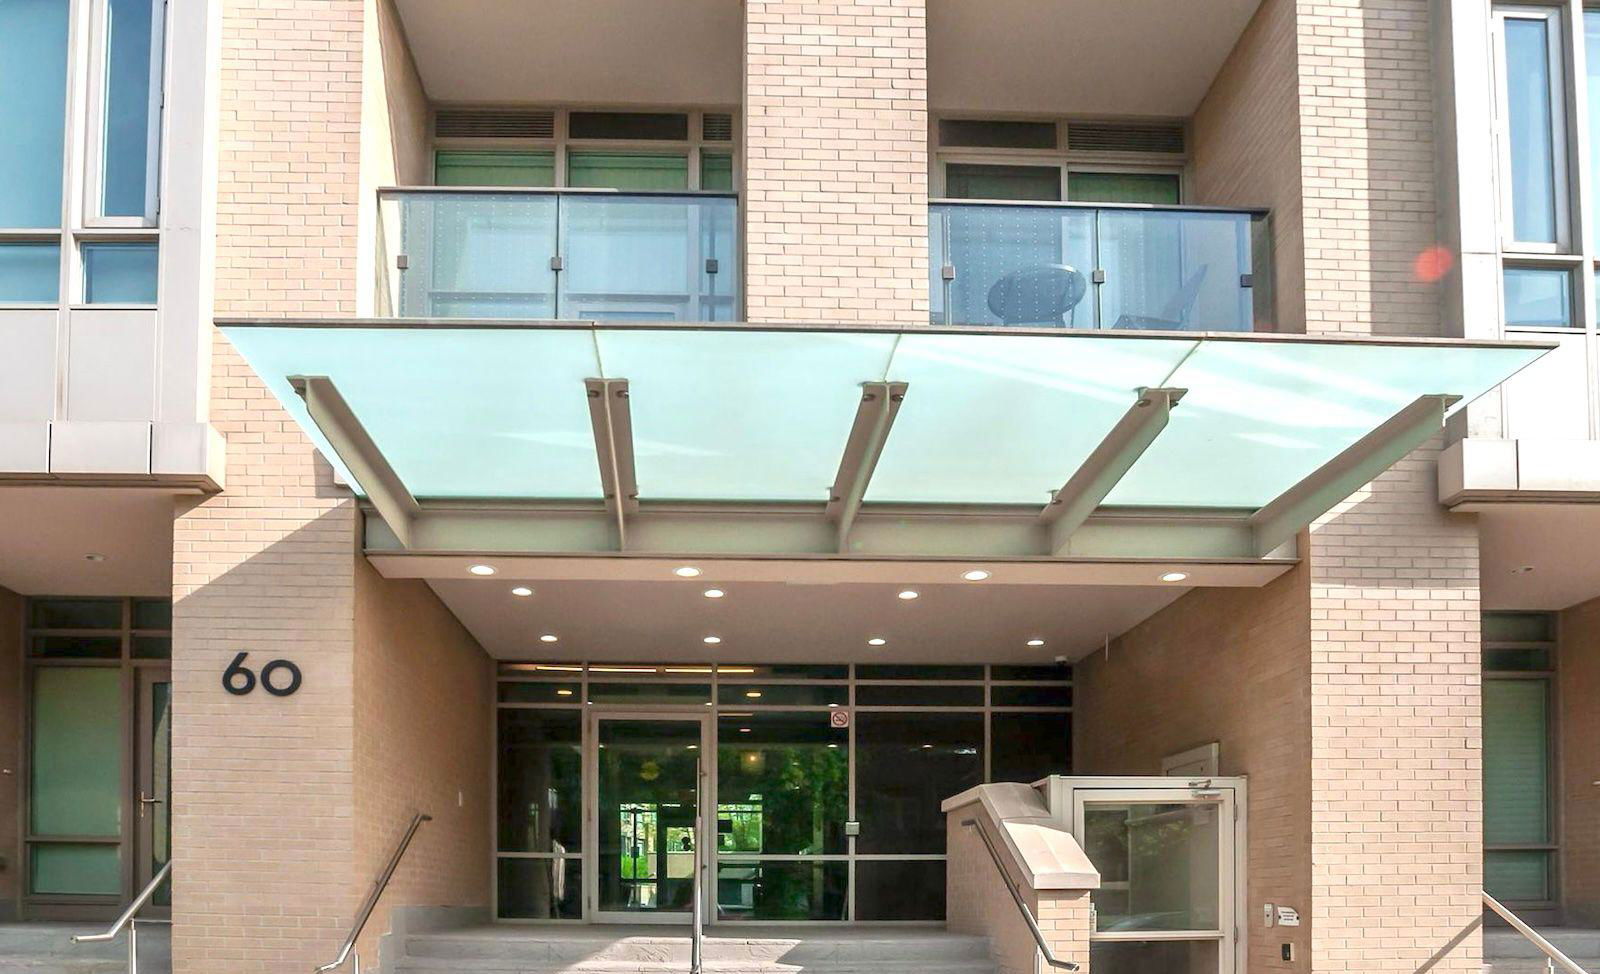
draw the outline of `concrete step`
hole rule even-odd
[[[668,974],[681,974],[691,958],[688,935],[656,929],[596,927],[541,928],[500,925],[402,936],[399,943],[385,946],[385,958],[392,958],[390,974],[442,974],[447,971],[477,974]],[[707,974],[953,974],[994,974],[986,939],[949,934],[942,931],[853,928],[834,930],[744,929],[729,933],[721,929],[707,935],[702,951]]]
[[[69,923],[18,923],[0,925],[0,974],[124,974],[127,970],[127,943],[125,934],[110,942],[74,944],[71,939],[74,935],[97,933],[104,929],[104,924],[92,925]],[[170,929],[160,925],[143,925],[140,929],[140,974],[170,974]]]
[[[1484,974],[1544,974],[1547,970],[1545,955],[1533,943],[1516,931],[1503,928],[1487,929],[1484,934]],[[1583,928],[1541,927],[1539,933],[1586,970],[1600,974],[1600,930]]]

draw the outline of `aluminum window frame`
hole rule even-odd
[[[146,173],[144,214],[140,216],[103,216],[106,140],[110,5],[113,0],[88,0],[90,21],[86,64],[84,138],[83,226],[87,228],[154,228],[158,226],[160,215],[161,151],[167,68],[165,53],[168,7],[168,0],[147,0],[151,7],[151,64],[146,143],[148,166]]]
[[[1501,248],[1504,253],[1530,256],[1572,254],[1575,245],[1572,182],[1575,140],[1575,86],[1569,80],[1580,76],[1571,49],[1575,35],[1562,4],[1496,3],[1491,8],[1491,33],[1494,106],[1493,128],[1497,169],[1497,198]],[[1506,20],[1543,21],[1548,28],[1546,37],[1550,108],[1552,175],[1554,191],[1555,242],[1519,241],[1515,235],[1509,105],[1506,62]]]
[[[1179,206],[1189,198],[1190,154],[1134,153],[1075,150],[1068,148],[1068,131],[1075,121],[1087,121],[1067,116],[1036,114],[986,114],[967,112],[930,112],[928,135],[930,148],[929,195],[931,199],[946,199],[947,171],[948,164],[1055,166],[1059,171],[1059,202],[1072,202],[1068,194],[1068,176],[1070,172],[1101,172],[1178,176]],[[1046,122],[1056,125],[1056,147],[1049,149],[995,147],[943,146],[939,123],[947,120]]]
[[[489,820],[490,836],[491,922],[510,925],[567,925],[606,922],[589,898],[593,847],[581,851],[585,893],[580,919],[500,918],[499,862],[503,859],[557,859],[555,853],[507,853],[499,850],[499,712],[503,710],[562,710],[579,714],[584,771],[582,820],[587,831],[592,809],[591,758],[596,740],[592,732],[597,716],[649,715],[663,719],[703,716],[707,719],[705,743],[709,815],[718,805],[718,728],[721,717],[742,713],[827,713],[844,708],[852,715],[847,732],[847,821],[858,821],[857,713],[983,714],[983,782],[993,780],[993,728],[995,715],[1037,713],[1065,715],[1070,742],[1075,701],[1065,706],[994,706],[994,686],[1075,687],[1071,666],[1063,666],[1061,680],[995,679],[993,667],[1013,664],[982,664],[982,676],[974,679],[858,679],[858,663],[844,664],[846,675],[835,678],[792,676],[764,677],[739,670],[770,664],[561,662],[499,661],[492,677],[494,703],[489,713],[491,757]],[[752,853],[720,854],[712,843],[705,866],[713,873],[724,858],[738,862],[847,862],[846,914],[844,920],[717,920],[715,901],[706,912],[706,922],[737,930],[740,925],[785,926],[851,926],[861,924],[919,927],[943,923],[924,920],[879,921],[858,919],[856,872],[857,862],[896,861],[948,861],[945,853],[862,853],[856,851],[857,837],[846,835],[846,852],[812,856]],[[959,706],[856,706],[856,687],[863,684],[885,686],[982,686],[983,705]],[[710,684],[710,698],[704,703],[671,704],[648,702],[590,703],[589,683]],[[722,683],[734,685],[828,685],[847,689],[846,704],[718,703]],[[502,683],[576,684],[580,689],[572,702],[501,702],[499,688]],[[606,672],[606,666],[639,671],[652,668],[655,672]]]

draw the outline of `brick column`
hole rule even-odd
[[[747,316],[750,321],[890,322],[911,325],[928,322],[926,33],[924,0],[746,0],[745,105],[745,207],[747,254]]]

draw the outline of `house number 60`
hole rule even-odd
[[[258,683],[269,693],[276,696],[285,697],[296,693],[302,684],[302,672],[292,661],[278,659],[267,663],[261,670]],[[239,652],[225,670],[221,679],[223,687],[228,693],[239,696],[247,695],[254,690],[258,682],[258,675],[243,665],[249,652]]]

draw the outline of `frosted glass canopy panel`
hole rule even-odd
[[[1260,508],[1421,396],[1438,394],[1463,397],[1452,412],[1489,390],[1540,353],[1534,350],[1434,344],[1421,345],[1292,341],[1203,341],[1167,383],[1189,390],[1164,431],[1106,499],[1106,505],[1200,508]]]
[[[1196,343],[1192,340],[1137,341],[1087,334],[1066,342],[1053,335],[906,334],[898,345],[888,378],[909,384],[865,499],[871,502],[1045,504],[1137,400],[1139,387],[1160,385]]]
[[[330,378],[385,458],[415,497],[600,499],[602,494],[584,379],[598,374],[593,336],[586,330],[269,327],[226,329],[231,340],[328,457],[335,457],[286,379],[294,375],[324,375]]]
[[[896,341],[894,334],[765,332],[756,330],[690,331],[645,330],[604,332],[599,341],[607,375],[628,379],[636,471],[641,497],[665,500],[826,501],[861,397],[860,382],[882,379]]]

